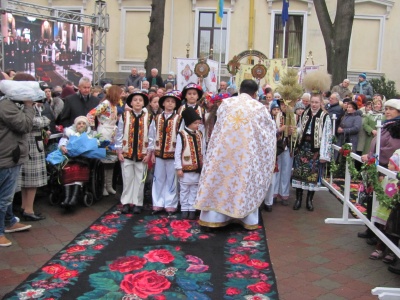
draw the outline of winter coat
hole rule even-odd
[[[351,114],[346,113],[343,117],[341,121],[339,127],[343,128],[343,133],[339,133],[338,136],[338,146],[341,146],[346,143],[351,143],[352,145],[352,151],[355,152],[357,148],[358,140],[358,134],[361,128],[362,124],[362,118],[359,114],[359,113],[356,112]]]

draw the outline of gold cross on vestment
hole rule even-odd
[[[240,111],[236,111],[234,115],[229,115],[228,117],[228,121],[232,123],[235,130],[237,130],[243,125],[247,124],[249,121],[249,120],[243,117],[243,115],[242,111],[238,110]]]

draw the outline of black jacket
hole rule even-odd
[[[81,116],[86,116],[89,111],[94,108],[99,104],[99,98],[89,95],[88,99],[84,100],[82,95],[78,92],[65,98],[63,110],[58,121],[58,123],[66,127],[73,125],[76,117]]]

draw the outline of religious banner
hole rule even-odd
[[[269,85],[274,91],[279,84],[282,75],[286,73],[287,69],[287,59],[266,59],[263,63],[266,68],[266,73],[264,77],[258,80],[254,76],[254,65],[240,64],[240,68],[236,74],[235,82],[236,86],[240,86],[240,83],[245,79],[253,79],[258,82],[260,87],[265,85]]]
[[[299,70],[298,77],[299,78],[298,83],[301,84],[302,84],[305,75],[306,75],[312,72],[319,70],[319,65],[307,65],[309,66],[304,66]]]
[[[209,65],[210,69],[210,71],[208,75],[204,80],[204,83],[207,91],[211,92],[216,93],[218,88],[217,84],[217,80],[219,67],[219,63],[216,61],[209,59],[207,59],[207,64]]]
[[[177,82],[177,88],[178,90],[182,90],[187,84],[192,83],[198,83],[198,78],[194,71],[195,66],[198,62],[198,59],[186,58],[177,58],[177,72],[176,76]]]

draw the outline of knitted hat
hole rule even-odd
[[[197,113],[192,107],[187,107],[182,113],[182,117],[183,117],[185,124],[185,126],[188,126],[197,120],[201,120],[201,118]]]
[[[301,109],[305,110],[305,107],[303,103],[301,102],[303,101],[299,101],[295,104],[294,108],[294,112],[295,112],[299,109]]]
[[[357,94],[353,96],[353,101],[357,104],[358,108],[360,108],[364,106],[366,101],[366,96],[362,94]]]
[[[139,95],[142,96],[143,100],[144,100],[144,104],[143,107],[147,106],[149,102],[148,96],[145,93],[141,92],[137,91],[139,92],[134,92],[129,95],[126,100],[126,104],[130,107],[132,107],[131,103],[133,98],[135,95]]]
[[[273,95],[275,99],[279,98],[280,100],[282,98],[280,94],[281,93],[275,92],[277,93],[273,93],[275,94]]]
[[[73,95],[71,94],[75,94],[75,92],[74,88],[70,86],[67,86],[62,89],[62,92],[60,96],[63,100],[64,99],[68,96]]]
[[[389,159],[389,162],[393,164],[395,166],[395,170],[398,171],[400,171],[400,150],[396,150],[393,154]]]
[[[365,80],[366,80],[366,76],[367,78],[366,73],[361,73],[360,72],[359,77],[361,77]]]
[[[165,93],[159,100],[159,105],[163,110],[164,108],[163,104],[167,97],[168,99],[169,97],[174,99],[176,104],[175,111],[181,104],[181,99],[178,95],[178,92],[180,91],[170,91],[172,92]]]
[[[271,111],[275,108],[279,108],[280,110],[280,106],[278,102],[279,101],[272,101],[270,105],[270,109]]]
[[[75,118],[74,123],[75,126],[80,122],[82,121],[85,122],[87,127],[89,126],[89,119],[88,121],[87,117],[83,116],[78,116],[80,117]]]
[[[182,98],[184,99],[186,98],[186,94],[189,89],[194,89],[196,90],[198,94],[198,98],[200,99],[201,98],[203,94],[203,90],[201,86],[194,83],[190,83],[184,87],[182,91]]]
[[[400,111],[400,99],[391,99],[385,102],[384,107],[390,107],[394,108],[399,111]]]

